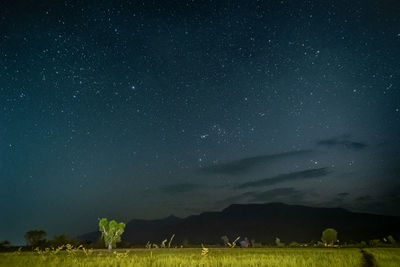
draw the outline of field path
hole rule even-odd
[[[364,262],[363,267],[375,267],[377,266],[376,261],[373,255],[370,253],[362,249],[361,250],[362,255],[363,253]]]

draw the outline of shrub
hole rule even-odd
[[[289,245],[289,247],[300,247],[300,244],[296,242],[291,242]]]
[[[390,235],[387,237],[387,241],[392,245],[395,245],[396,244],[396,240]]]

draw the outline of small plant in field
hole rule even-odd
[[[148,241],[145,246],[147,249],[151,249],[152,245],[150,242],[151,241]]]
[[[115,251],[112,253],[117,257],[115,258],[120,259],[128,257],[129,252],[127,249],[126,252],[122,253],[123,252],[119,253]]]
[[[240,238],[240,236],[235,239],[232,243],[230,243],[228,237],[226,236],[222,236],[221,238],[223,241],[225,246],[229,246],[228,247],[232,248],[236,247],[236,243]]]
[[[166,245],[165,245],[168,240],[166,239],[164,240],[163,240],[160,246],[162,248],[166,248]]]
[[[15,253],[16,255],[20,255],[22,252],[22,247],[19,247],[17,251]]]
[[[78,248],[74,248],[74,246],[70,244],[66,244],[65,247],[66,248],[65,251],[67,252],[68,256],[72,256],[76,254],[75,253],[80,249]]]
[[[38,254],[39,255],[43,254],[43,252],[39,249],[41,248],[37,247],[34,249],[34,252]]]
[[[201,245],[202,247],[201,256],[207,256],[209,252],[209,249],[207,248],[202,244]]]
[[[175,236],[175,234],[173,234],[170,239],[169,243],[168,244],[168,248],[170,248],[172,241]]]
[[[225,235],[221,237],[222,240],[225,246],[228,246],[229,240],[229,238]]]
[[[58,254],[62,249],[63,251],[64,245],[60,245],[62,246],[59,246],[55,248],[52,248],[54,249],[50,252],[54,255]]]
[[[87,249],[84,247],[82,247],[82,250],[86,256],[90,256],[93,252],[93,249]]]
[[[231,245],[228,241],[228,244],[231,249],[232,248],[236,247],[236,243],[240,238],[240,236],[238,236],[232,243]]]

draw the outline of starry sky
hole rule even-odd
[[[15,244],[24,243],[23,233],[32,229],[44,229],[50,238],[55,234],[65,233],[73,236],[97,229],[97,220],[100,216],[125,221],[135,218],[152,219],[170,215],[185,216],[211,210],[220,210],[233,203],[281,202],[324,207],[343,207],[350,210],[400,216],[400,91],[400,5],[397,0],[326,0],[292,1],[285,0],[245,1],[187,0],[177,1],[2,1],[0,7],[0,240],[8,239]]]

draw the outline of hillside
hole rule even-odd
[[[158,243],[176,233],[175,242],[186,240],[191,243],[221,243],[221,236],[226,235],[231,239],[238,236],[252,238],[259,242],[272,243],[277,236],[284,242],[294,241],[303,242],[314,240],[320,240],[322,231],[330,226],[337,230],[339,238],[342,242],[353,240],[358,241],[384,237],[389,235],[400,236],[400,218],[396,217],[352,212],[339,208],[319,208],[279,203],[270,203],[266,204],[234,204],[219,212],[206,212],[184,218],[179,218],[172,216],[157,220],[133,220],[128,223],[122,237],[124,241],[134,244],[144,244],[149,241]],[[100,232],[92,232],[78,237],[82,240],[96,241]]]

